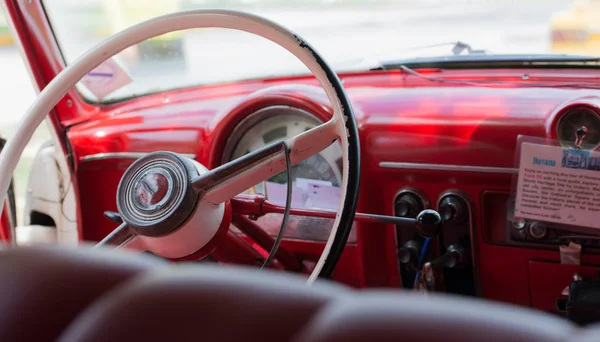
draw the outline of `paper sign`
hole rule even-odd
[[[600,228],[600,153],[586,150],[580,150],[529,143],[522,143],[515,209],[515,217],[572,225],[596,228]]]
[[[295,181],[295,185],[299,188],[307,190],[312,185],[320,185],[332,187],[332,183],[328,181],[309,179],[298,177]]]
[[[309,179],[297,178],[294,186],[292,190],[292,207],[297,208],[309,208],[338,209],[341,193],[341,188],[332,186],[330,182]],[[275,204],[281,205],[285,205],[286,201],[287,188],[287,184],[281,184],[270,182],[265,182],[266,186],[266,194],[269,200]]]
[[[286,204],[287,192],[287,184],[282,184],[271,182],[265,182],[266,194],[269,201],[275,204],[284,206]],[[291,206],[297,208],[304,208],[304,200],[303,196],[304,192],[302,189],[292,188],[292,197]]]
[[[91,92],[100,100],[101,100],[111,93],[119,89],[132,82],[132,80],[129,76],[118,64],[113,58],[107,60],[83,77],[81,81],[88,89]]]
[[[309,184],[307,191],[307,200],[305,204],[308,207],[324,209],[336,209],[339,207],[339,203],[341,195],[341,188],[329,185],[317,184]]]

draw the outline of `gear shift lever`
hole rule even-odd
[[[433,287],[434,280],[430,262],[425,263],[431,241],[431,239],[437,236],[441,232],[443,221],[440,215],[436,210],[427,209],[420,212],[415,219],[416,229],[418,233],[426,239],[422,249],[417,268],[418,270],[414,282],[413,289],[417,291],[427,291]]]

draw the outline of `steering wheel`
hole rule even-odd
[[[112,36],[94,47],[67,67],[49,83],[26,113],[12,138],[0,154],[0,193],[6,197],[12,175],[23,151],[37,127],[59,101],[82,77],[109,58],[129,47],[150,38],[179,30],[210,27],[233,29],[255,34],[276,43],[297,57],[314,74],[332,104],[333,114],[329,121],[290,139],[267,146],[209,171],[199,163],[171,152],[154,152],[138,159],[124,173],[117,190],[117,205],[124,222],[98,244],[135,247],[168,258],[186,257],[213,244],[223,229],[227,229],[228,200],[256,184],[284,171],[289,165],[287,161],[294,165],[321,151],[337,140],[341,143],[343,155],[342,186],[339,207],[325,248],[308,279],[310,284],[318,277],[330,277],[346,244],[353,222],[357,203],[360,173],[360,151],[357,127],[350,101],[336,74],[320,55],[305,40],[282,26],[255,15],[230,10],[196,10],[165,15],[140,23]]]

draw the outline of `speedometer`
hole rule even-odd
[[[235,159],[274,142],[289,139],[323,123],[309,112],[297,108],[285,106],[271,106],[253,113],[241,122],[235,129],[224,150],[224,162]],[[336,210],[339,204],[342,178],[342,151],[340,142],[336,142],[327,148],[291,168],[292,192],[292,199],[291,204],[293,208],[327,209]],[[291,215],[284,236],[288,238],[297,238],[316,241],[327,240],[334,220],[322,218],[295,216]],[[247,190],[251,193],[264,194],[271,202],[281,205],[285,205],[288,179],[287,172],[283,172]],[[260,226],[271,235],[277,235],[281,222],[281,214],[270,214],[258,219]],[[349,238],[349,243],[356,242],[356,236],[353,228]]]
[[[229,160],[235,159],[271,143],[291,138],[321,124],[321,121],[308,112],[296,108],[283,106],[275,106],[266,108],[255,113],[249,118],[250,123],[243,132],[233,137],[236,142]],[[297,186],[299,181],[309,180],[324,182],[330,186],[339,187],[341,183],[342,153],[340,144],[336,142],[321,152],[292,167],[291,172],[293,185]],[[283,172],[266,181],[278,184],[287,184],[287,173]],[[265,183],[255,185],[251,192],[266,194]],[[334,206],[337,208],[337,201]]]

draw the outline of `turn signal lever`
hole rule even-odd
[[[110,211],[105,211],[104,214],[105,217],[109,219],[109,220],[118,224],[122,224],[124,222],[119,214],[120,213]]]

